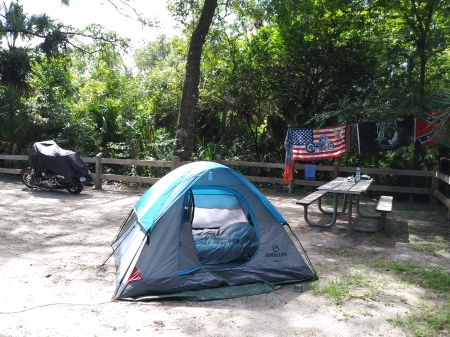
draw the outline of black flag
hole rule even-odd
[[[410,145],[413,131],[413,117],[409,117],[403,120],[397,120],[395,119],[377,122],[366,122],[357,124],[358,142],[359,153],[361,154],[387,151]]]

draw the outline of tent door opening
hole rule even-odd
[[[222,268],[242,265],[248,262],[257,251],[259,244],[257,229],[254,225],[251,212],[237,193],[229,189],[215,188],[208,187],[189,190],[186,195],[183,216],[184,222],[189,221],[192,227],[192,233],[199,263],[204,268]]]

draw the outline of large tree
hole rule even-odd
[[[177,126],[176,145],[177,151],[182,161],[187,161],[191,159],[193,151],[194,137],[194,121],[195,111],[198,99],[200,76],[200,64],[202,55],[203,47],[217,7],[217,0],[205,0],[203,6],[199,20],[190,38],[188,54],[187,55],[185,77]]]
[[[381,9],[386,12],[386,25],[392,40],[397,41],[402,51],[403,58],[400,62],[405,70],[405,82],[411,89],[409,99],[415,103],[417,115],[427,107],[428,97],[443,84],[446,76],[442,71],[438,71],[432,76],[432,68],[439,69],[441,61],[440,56],[448,53],[448,47],[450,40],[450,8],[447,0],[411,0],[409,1],[382,2]],[[412,169],[420,169],[420,165],[426,153],[424,146],[415,143]],[[416,185],[417,178],[413,178],[413,185]]]

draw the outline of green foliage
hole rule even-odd
[[[281,96],[291,104],[285,104],[290,121],[294,125],[308,125],[315,126],[354,122],[358,114],[346,114],[342,112],[338,115],[328,115],[325,121],[315,114],[337,110],[342,102],[351,101],[362,101],[367,95],[370,83],[375,78],[378,49],[372,37],[365,32],[370,25],[365,11],[354,4],[345,1],[317,2],[312,1],[300,2],[289,1],[285,3],[274,1],[277,12],[277,22],[286,52],[281,56],[286,69],[282,72],[286,75],[279,77],[292,89]]]
[[[157,37],[156,41],[148,43],[145,47],[138,49],[134,52],[134,57],[135,65],[140,72],[144,73],[158,66],[162,62],[170,56],[171,50],[171,46],[167,39],[165,35]]]
[[[181,92],[183,80],[184,62],[185,54],[187,46],[182,40],[176,37],[168,40],[161,36],[157,41],[148,44],[141,49],[136,51],[135,56],[139,71],[139,77],[141,80],[139,87],[141,98],[140,113],[144,115],[148,116],[148,124],[154,129],[166,128],[168,133],[175,136],[176,123],[179,109]]]
[[[29,144],[33,139],[33,129],[27,114],[22,105],[18,94],[14,87],[10,86],[0,86],[0,132],[1,152],[5,151],[6,153],[17,154],[24,152]]]
[[[55,136],[54,140],[60,147],[77,152],[80,156],[92,157],[96,156],[101,150],[100,142],[97,131],[95,129],[92,124],[86,123],[82,120],[72,120],[66,124],[64,128]]]
[[[0,78],[2,84],[14,86],[17,90],[23,94],[28,94],[28,89],[27,80],[30,76],[32,55],[32,49],[28,47],[18,47],[19,42],[26,44],[34,38],[44,39],[44,41],[41,46],[47,45],[47,56],[51,56],[50,44],[53,51],[58,48],[60,44],[65,43],[66,39],[60,36],[57,40],[56,36],[59,31],[55,30],[50,19],[45,14],[28,16],[24,13],[24,10],[20,3],[12,1],[8,7],[4,1],[0,8],[2,12],[0,16],[0,38],[6,40],[8,48],[0,50]]]
[[[448,123],[448,91],[450,76],[447,71],[450,60],[444,49],[450,37],[447,11],[444,0],[400,3],[332,0],[326,2],[308,1],[221,1],[204,48],[201,66],[200,94],[195,116],[194,159],[213,159],[218,155],[228,159],[284,162],[284,139],[288,126],[315,127],[380,120],[395,116],[416,115],[426,106],[443,111],[442,129],[438,129],[439,139],[445,143]],[[136,76],[122,62],[121,55],[127,52],[128,41],[119,38],[115,32],[105,32],[101,26],[91,25],[80,31],[73,31],[61,24],[56,26],[46,15],[27,16],[20,5],[3,6],[0,32],[9,48],[0,50],[0,80],[7,95],[1,99],[14,103],[2,107],[2,140],[17,144],[22,148],[35,140],[52,137],[65,146],[93,155],[101,151],[106,156],[160,159],[168,159],[172,156],[185,68],[188,40],[200,11],[201,3],[197,1],[174,0],[168,5],[183,26],[187,39],[161,36],[134,52]],[[395,151],[358,155],[356,134],[352,134],[351,151],[339,160],[341,165],[369,167],[412,168],[414,155],[419,155],[418,165],[419,169],[430,169],[444,151],[437,146],[407,147]],[[37,34],[44,36],[34,49],[19,49],[15,45],[20,39],[27,40]],[[387,176],[376,178],[384,183],[409,185],[409,182]],[[84,36],[83,42],[74,40],[68,32]],[[425,37],[420,29],[421,22],[429,28]],[[16,34],[6,30],[12,27]],[[426,62],[422,68],[423,54]],[[254,174],[270,174],[262,171]]]
[[[72,74],[67,71],[68,63],[67,59],[61,59],[46,58],[38,62],[33,62],[32,67],[33,75],[28,81],[30,88],[33,92],[33,96],[26,100],[25,105],[30,115],[33,119],[38,131],[36,136],[42,139],[54,139],[70,121],[70,100],[75,91],[72,81]]]
[[[0,83],[9,86],[13,86],[17,91],[21,93],[28,94],[29,88],[27,84],[27,79],[29,75],[31,70],[30,61],[30,57],[27,51],[23,48],[15,48],[8,50],[0,50],[0,74],[1,72]]]

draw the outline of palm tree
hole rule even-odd
[[[18,2],[11,2],[8,7],[4,1],[0,6],[0,39],[5,40],[7,48],[3,48],[0,44],[0,83],[4,85],[11,85],[17,89],[20,94],[27,94],[29,89],[27,81],[31,71],[30,60],[32,50],[26,46],[20,46],[20,42],[26,43],[37,37],[45,38],[51,33],[51,21],[45,14],[28,16],[24,13],[23,8]]]

